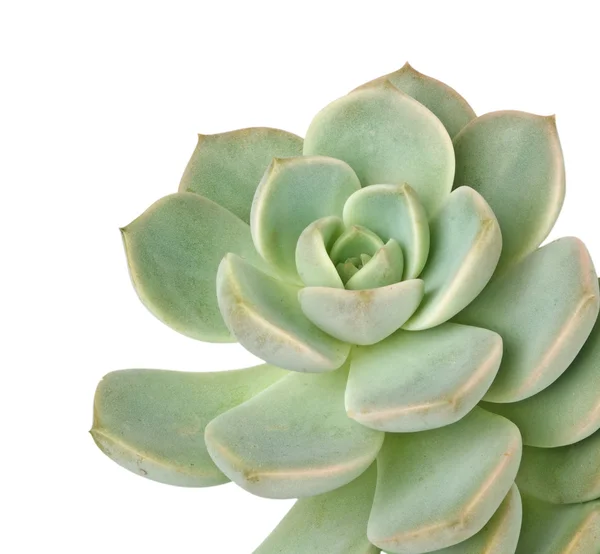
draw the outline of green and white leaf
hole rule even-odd
[[[484,395],[497,373],[502,357],[502,338],[494,332],[479,328],[447,323],[429,330],[418,332],[398,331],[388,338],[371,346],[355,348],[352,355],[350,375],[346,392],[346,409],[349,416],[366,426],[388,432],[415,432],[440,427],[454,423],[471,411]]]
[[[404,263],[403,252],[400,246],[394,239],[391,239],[383,246],[371,257],[365,254],[361,255],[361,262],[364,264],[357,273],[350,277],[346,283],[346,288],[352,290],[358,290],[373,289],[392,285],[401,281],[403,272]]]
[[[380,237],[376,235],[373,231],[361,226],[353,225],[346,229],[335,242],[332,247],[330,254],[331,259],[335,263],[342,263],[353,258],[360,258],[361,255],[366,254],[372,257],[384,244]]]
[[[256,495],[272,498],[306,497],[324,493],[345,485],[363,473],[373,462],[383,442],[383,433],[366,428],[347,417],[344,407],[344,392],[348,371],[347,367],[335,372],[316,375],[293,373],[249,401],[219,416],[207,426],[205,437],[209,453],[222,472],[243,488]]]
[[[217,290],[219,306],[224,320],[231,332],[245,348],[268,363],[290,370],[313,372],[329,371],[339,368],[349,355],[350,346],[333,338],[314,325],[303,313],[298,298],[300,288],[272,277],[235,255],[229,253],[220,264],[217,277]]]
[[[417,193],[429,215],[433,215],[445,200],[451,189],[454,176],[454,154],[450,137],[441,122],[424,106],[388,83],[380,88],[369,88],[351,93],[331,103],[317,114],[308,129],[304,143],[304,155],[327,155],[343,160],[353,168],[363,185],[408,183]]]
[[[285,371],[269,365],[262,365],[247,369],[212,373],[199,373],[136,369],[112,372],[105,376],[98,386],[94,401],[94,421],[91,433],[99,448],[118,464],[135,473],[156,481],[173,485],[199,487],[218,485],[229,481],[215,466],[207,451],[204,440],[204,428],[213,418],[249,399],[286,375]]]

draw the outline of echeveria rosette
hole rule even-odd
[[[217,373],[128,370],[108,374],[97,388],[93,436],[102,450],[124,467],[157,481],[184,486],[212,486],[232,480],[254,494],[274,498],[301,498],[256,553],[261,554],[349,554],[442,552],[448,554],[596,553],[600,531],[600,337],[598,280],[587,250],[579,240],[565,237],[539,248],[558,216],[564,195],[564,167],[554,119],[518,112],[497,112],[477,117],[464,99],[449,87],[407,67],[366,84],[321,110],[310,125],[305,140],[277,129],[257,128],[201,137],[176,194],[163,198],[123,230],[131,277],[141,300],[157,317],[178,331],[203,341],[237,341],[268,363],[248,369]]]

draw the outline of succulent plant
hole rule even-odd
[[[200,137],[177,192],[160,200],[122,230],[131,277],[139,297],[152,313],[178,332],[203,341],[239,343],[267,363],[256,367],[218,373],[197,373],[136,369],[110,373],[100,382],[95,399],[93,439],[108,456],[127,469],[162,483],[195,487],[219,485],[231,480],[256,496],[300,499],[255,553],[342,554],[437,552],[447,554],[597,554],[600,548],[600,340],[598,279],[587,249],[577,238],[563,238],[540,247],[560,213],[565,191],[564,164],[554,119],[511,110],[477,116],[457,91],[406,66],[354,90],[326,107],[311,122],[304,139],[278,129],[254,128]]]

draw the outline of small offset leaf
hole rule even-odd
[[[285,131],[269,128],[248,128],[218,134],[198,136],[198,142],[181,180],[179,188],[179,192],[194,192],[212,200],[230,211],[248,224],[251,205],[257,187],[264,173],[272,159],[302,155],[303,142],[301,138]]]
[[[406,63],[401,69],[367,83],[358,88],[377,86],[381,86],[386,80],[431,110],[443,123],[451,137],[455,136],[466,124],[477,116],[466,100],[453,89],[444,83],[419,72]]]
[[[394,239],[401,246],[404,256],[404,279],[413,279],[419,276],[426,262],[429,251],[430,239],[429,226],[426,213],[415,191],[407,184],[399,185],[373,185],[362,189],[353,194],[347,201],[344,207],[343,217],[346,225],[361,225],[373,231],[384,241]]]
[[[334,216],[330,216],[318,220],[312,223],[303,231],[298,240],[295,253],[296,267],[301,280],[307,286],[325,286],[339,288],[343,288],[343,283],[334,265],[329,256],[329,251],[338,237],[342,234],[344,227],[342,220]]]
[[[600,500],[581,504],[567,505],[555,505],[546,503],[523,494],[523,521],[522,530],[516,554],[596,554],[600,540]]]
[[[431,222],[431,246],[426,266],[420,276],[425,284],[425,297],[418,310],[404,327],[410,330],[421,330],[434,327],[449,320],[474,300],[484,288],[493,274],[499,259],[502,247],[502,239],[498,223],[493,213],[483,198],[476,192],[468,187],[462,187],[452,192],[438,214]]]
[[[400,282],[402,278],[404,263],[403,253],[401,248],[395,240],[391,239],[371,257],[367,255],[361,255],[361,263],[366,264],[346,282],[346,288],[350,290],[362,290],[383,287]]]
[[[345,230],[333,245],[330,254],[331,258],[334,263],[342,263],[355,257],[358,263],[362,254],[366,254],[371,256],[384,245],[383,241],[374,233],[370,230],[364,227],[354,225]]]
[[[550,232],[562,207],[565,191],[565,175],[563,158],[554,117],[543,117],[516,111],[503,111],[485,114],[469,123],[455,138],[456,166],[455,186],[467,185],[478,191],[486,200],[497,217],[503,235],[503,247],[500,266],[504,267],[519,260],[537,248]]]
[[[363,185],[408,183],[417,193],[429,215],[433,215],[442,204],[451,190],[454,173],[454,154],[450,137],[442,124],[427,108],[388,83],[381,88],[369,88],[351,93],[333,102],[316,115],[308,129],[304,144],[304,155],[324,155],[344,160],[353,168]]]
[[[142,302],[155,316],[178,332],[196,339],[212,342],[228,342],[233,340],[224,323],[218,309],[215,282],[218,266],[225,253],[234,252],[259,265],[264,263],[253,247],[249,226],[224,208],[208,199],[192,193],[180,193],[167,196],[154,204],[140,216],[122,230],[130,274],[135,288]]]
[[[567,446],[558,448],[540,448],[525,446],[523,453],[523,458],[517,479],[518,484],[523,492],[548,502],[561,504],[583,502],[600,498],[600,430],[580,442]]]
[[[502,336],[504,343],[504,356],[500,370],[485,399],[491,402],[517,402],[538,393],[553,383],[569,366],[589,336],[598,314],[599,303],[598,282],[593,264],[585,247],[578,239],[567,237],[553,242],[539,249],[492,281],[477,299],[455,318],[457,322],[491,329]]]
[[[437,550],[448,547],[468,539],[480,531],[491,518],[506,496],[514,482],[521,455],[521,441],[518,429],[506,419],[476,408],[457,423],[438,429],[416,433],[387,434],[378,459],[378,476],[375,497],[368,527],[368,536],[371,542],[386,552],[396,554],[413,554]]]
[[[263,258],[278,268],[289,278],[301,283],[296,269],[295,256],[296,245],[301,234],[308,225],[321,218],[328,216],[337,216],[341,217],[344,203],[351,194],[360,188],[360,183],[354,171],[344,161],[320,156],[274,159],[256,190],[250,218],[252,235],[256,248]]]
[[[349,484],[331,492],[297,501],[292,508],[276,528],[253,554],[315,554],[320,552],[330,554],[379,554],[380,550],[370,543],[367,538],[367,523],[374,494],[376,478],[376,466],[374,463],[369,469]]]
[[[447,323],[432,329],[419,332],[398,331],[388,338],[372,346],[355,348],[351,361],[351,368],[346,395],[346,408],[349,416],[366,426],[388,432],[413,432],[431,429],[454,423],[471,411],[484,395],[497,373],[502,356],[502,338],[494,332],[479,328]]]
[[[219,416],[207,426],[205,436],[209,453],[222,472],[243,488],[256,495],[272,498],[289,498],[313,496],[333,490],[350,482],[364,472],[374,460],[383,442],[383,433],[369,429],[347,418],[344,407],[344,390],[348,372],[346,367],[334,372],[317,375],[293,373],[251,400]]]
[[[516,549],[520,533],[522,520],[522,504],[518,488],[514,485],[492,518],[481,531],[469,539],[453,546],[430,553],[432,554],[514,554]]]
[[[300,290],[298,296],[301,308],[306,317],[318,327],[333,337],[348,343],[366,345],[375,343],[387,337],[399,328],[412,315],[423,297],[423,282],[419,280],[411,280],[379,288],[364,290],[346,290],[324,287],[308,287]]]
[[[572,444],[584,439],[600,429],[600,319],[598,319],[586,343],[573,362],[561,376],[548,387],[537,394],[519,402],[504,404],[486,404],[485,408],[504,416],[518,425],[523,436],[524,443],[533,446],[551,448]]]
[[[339,341],[326,334],[310,322],[303,313],[297,298],[300,288],[278,280],[264,273],[235,255],[229,254],[222,261],[217,274],[217,290],[219,306],[225,322],[232,333],[246,349],[267,362],[289,370],[314,372],[329,371],[339,368],[344,362],[349,354],[350,346]]]
[[[91,433],[99,448],[114,461],[129,470],[153,480],[174,485],[196,487],[214,486],[229,481],[213,463],[206,449],[204,438],[205,427],[214,417],[244,402],[289,373],[266,364],[248,369],[210,373],[199,373],[137,369],[112,372],[105,376],[98,386],[94,402],[94,421]]]

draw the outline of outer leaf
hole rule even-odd
[[[349,416],[369,427],[390,432],[413,432],[436,428],[456,422],[473,409],[487,391],[499,368],[502,355],[502,339],[496,333],[483,329],[447,323],[436,328],[420,332],[399,331],[387,339],[372,346],[356,348],[352,357],[350,375],[346,392],[346,408]]]
[[[432,215],[444,201],[451,188],[454,174],[454,156],[451,141],[441,122],[421,104],[388,83],[383,88],[370,88],[353,92],[327,106],[313,119],[304,142],[304,155],[322,154],[346,161],[356,172],[363,186],[385,183],[409,183],[418,194],[427,212]]]
[[[340,218],[330,216],[318,220],[310,224],[302,233],[297,241],[295,258],[297,271],[303,283],[308,286],[324,286],[340,288],[345,287],[334,265],[329,256],[329,252],[335,241],[343,232],[344,226]]]
[[[98,386],[94,402],[94,422],[91,433],[99,448],[108,456],[126,469],[153,480],[174,485],[200,487],[217,485],[228,481],[211,460],[204,442],[204,430],[209,421],[218,415],[247,400],[288,373],[269,364],[242,370],[212,373],[196,373],[154,370],[129,370],[112,372],[105,376]]]
[[[344,409],[343,398],[348,369],[344,368],[336,372],[318,375],[292,374],[251,400],[216,418],[207,426],[205,435],[208,451],[218,467],[232,480],[253,494],[273,498],[307,497],[330,491],[348,483],[365,471],[374,460],[383,442],[383,433],[368,429],[348,418]]]
[[[560,506],[549,504],[524,495],[523,500],[523,522],[522,531],[516,554],[596,554],[599,543],[600,529],[600,500],[583,504]]]
[[[575,444],[559,448],[546,448],[524,447],[523,458],[517,481],[524,493],[552,503],[574,503],[583,502],[600,498],[600,430],[584,440]]]
[[[458,422],[440,429],[408,434],[388,434],[378,459],[378,477],[375,497],[368,527],[368,535],[371,542],[387,552],[398,554],[418,554],[448,547],[470,538],[482,529],[495,513],[513,484],[521,456],[521,442],[518,428],[505,419],[476,408],[471,413]]]
[[[249,128],[229,132],[210,135],[198,135],[198,142],[181,180],[179,188],[179,192],[193,192],[210,199],[229,210],[245,222],[249,222],[251,206],[255,191],[266,169],[273,158],[277,158],[302,155],[302,138],[285,131],[269,128]]]
[[[524,444],[541,447],[557,447],[579,442],[600,429],[600,321],[598,319],[586,343],[569,368],[551,385],[537,394],[520,402],[505,404],[486,404],[486,408],[510,419],[518,425],[523,435]]]
[[[258,264],[263,263],[253,247],[249,226],[224,208],[205,198],[192,193],[181,193],[168,196],[155,203],[139,217],[122,230],[123,238],[131,277],[137,293],[146,307],[162,321],[177,331],[193,338],[213,342],[226,342],[232,340],[222,319],[217,304],[215,281],[218,266],[225,253],[234,252]]]
[[[562,207],[565,191],[565,177],[563,157],[555,123],[554,117],[542,117],[522,112],[503,111],[486,114],[469,123],[455,138],[456,166],[455,186],[467,185],[480,192],[490,205],[500,224],[504,243],[500,265],[505,266],[519,260],[537,248],[550,232]]]
[[[497,377],[485,398],[491,402],[515,402],[533,396],[553,383],[569,366],[587,339],[596,320],[599,305],[597,277],[592,262],[584,245],[576,238],[563,238],[542,247],[489,284],[480,296],[456,318],[458,322],[491,329],[500,334],[504,341],[504,358]]]
[[[352,344],[373,344],[387,337],[399,328],[412,314],[423,297],[423,282],[419,280],[411,280],[379,288],[364,290],[345,290],[323,287],[308,287],[300,290],[298,296],[301,308],[308,319],[325,332],[342,341]]]
[[[407,63],[402,68],[368,83],[358,88],[380,86],[387,80],[392,84],[421,103],[434,113],[442,122],[451,136],[455,136],[467,123],[476,117],[475,113],[463,97],[450,87],[442,82],[427,76],[417,71]]]
[[[501,505],[492,518],[481,531],[466,541],[436,552],[431,554],[514,554],[518,543],[522,520],[522,505],[520,495],[517,487],[513,486]]]
[[[483,198],[476,192],[468,187],[462,187],[453,191],[442,209],[431,223],[431,248],[426,266],[421,276],[425,284],[425,298],[417,311],[404,327],[410,330],[421,330],[433,327],[447,321],[468,305],[484,288],[493,274],[499,259],[502,247],[502,239],[498,223],[493,213]]]
[[[312,324],[303,314],[297,298],[299,288],[269,276],[233,254],[229,254],[222,260],[217,277],[217,290],[220,309],[227,326],[245,348],[269,363],[291,370],[314,372],[335,370],[343,364],[349,353],[350,346],[334,339]]]
[[[369,514],[374,494],[376,478],[376,466],[374,465],[348,485],[326,494],[299,500],[272,533],[253,554],[303,554],[325,552],[329,554],[378,554],[380,550],[368,542],[366,531]]]
[[[415,191],[407,184],[399,185],[373,185],[362,189],[353,194],[347,201],[344,207],[343,217],[346,225],[361,225],[372,230],[385,241],[393,238],[401,246],[405,260],[404,279],[413,279],[419,276],[426,262],[429,251],[430,240],[429,227],[426,213]]]
[[[347,164],[339,160],[318,156],[273,160],[256,191],[251,213],[251,224],[252,236],[257,249],[266,260],[277,267],[290,278],[300,283],[296,268],[295,257],[296,244],[303,230],[314,221],[327,216],[341,216],[344,203],[351,194],[360,188],[360,183],[355,173]]]
[[[391,239],[371,257],[363,255],[362,260],[365,265],[354,275],[346,282],[346,288],[352,290],[361,290],[370,289],[392,285],[401,281],[403,272],[404,262],[402,249],[394,239]]]

